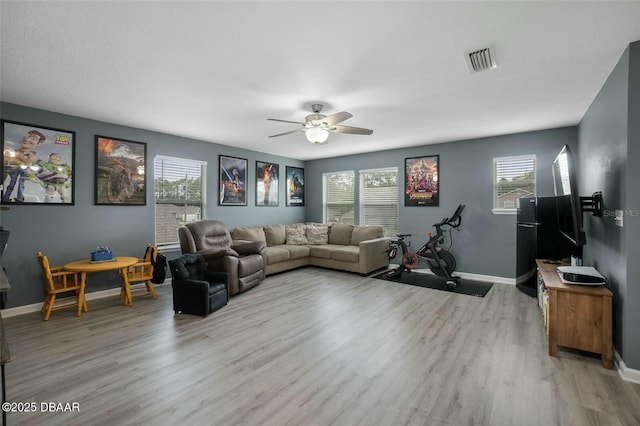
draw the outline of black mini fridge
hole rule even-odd
[[[536,259],[556,260],[567,259],[574,255],[581,256],[581,248],[575,246],[559,232],[555,197],[530,197],[518,199],[519,204],[517,216],[517,232],[516,285],[518,289],[533,297],[537,296],[537,278]]]

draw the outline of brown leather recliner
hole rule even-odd
[[[202,255],[207,263],[207,269],[212,272],[225,272],[229,274],[229,294],[233,295],[244,291],[260,283],[265,277],[266,254],[264,242],[253,242],[234,245],[228,229],[223,222],[215,220],[202,220],[186,224],[178,229],[178,233],[182,254],[195,253]]]

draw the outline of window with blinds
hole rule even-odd
[[[327,173],[323,174],[323,222],[326,223],[336,222],[337,223],[354,224],[354,212],[355,208],[354,197],[354,171],[345,171],[341,172]]]
[[[206,162],[172,157],[157,156],[154,160],[155,194],[155,232],[156,244],[160,246],[174,244],[178,244],[177,228],[187,223],[202,219],[204,210],[206,169]]]
[[[398,169],[394,167],[368,170],[361,170],[359,173],[359,224],[364,225],[379,225],[383,227],[385,231],[385,236],[395,236],[398,232]]]
[[[516,212],[517,206],[517,200],[522,197],[536,196],[536,159],[534,155],[527,156],[494,158],[494,198],[493,209],[494,213],[511,213]]]

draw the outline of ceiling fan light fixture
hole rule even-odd
[[[306,130],[305,133],[306,136],[309,141],[315,144],[321,144],[327,141],[329,135],[328,131],[319,127],[313,127]]]

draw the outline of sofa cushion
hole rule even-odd
[[[305,245],[309,243],[306,236],[306,231],[305,226],[285,226],[286,244],[289,245]]]
[[[329,244],[348,245],[351,243],[352,234],[353,230],[353,225],[335,223],[329,229]]]
[[[267,260],[267,264],[272,264],[282,262],[290,259],[290,253],[287,249],[282,247],[270,246],[265,249],[266,256]]]
[[[332,251],[345,246],[339,245],[335,245],[327,244],[325,245],[315,245],[309,246],[309,255],[312,257],[316,257],[320,258],[331,259],[331,255]]]
[[[270,225],[264,227],[264,232],[266,239],[267,246],[273,246],[283,244],[285,244],[286,238],[285,225]]]
[[[266,239],[264,231],[262,226],[247,226],[245,227],[239,227],[234,229],[232,233],[232,238],[235,240],[260,241],[266,243]]]
[[[290,255],[290,260],[298,259],[301,258],[308,257],[310,251],[308,246],[300,245],[287,245],[286,248],[289,251]]]
[[[331,251],[331,258],[334,260],[339,260],[343,262],[350,262],[357,263],[360,259],[360,247],[354,246],[344,246]]]
[[[336,249],[331,252],[331,258],[335,260],[357,263],[359,261],[359,257],[360,251],[358,246],[345,246]]]
[[[358,246],[360,242],[373,239],[379,238],[384,236],[384,229],[380,226],[355,226],[352,233],[351,238],[350,245]]]
[[[315,245],[324,244],[328,244],[328,226],[325,224],[308,224],[306,227],[306,233],[308,244]]]

